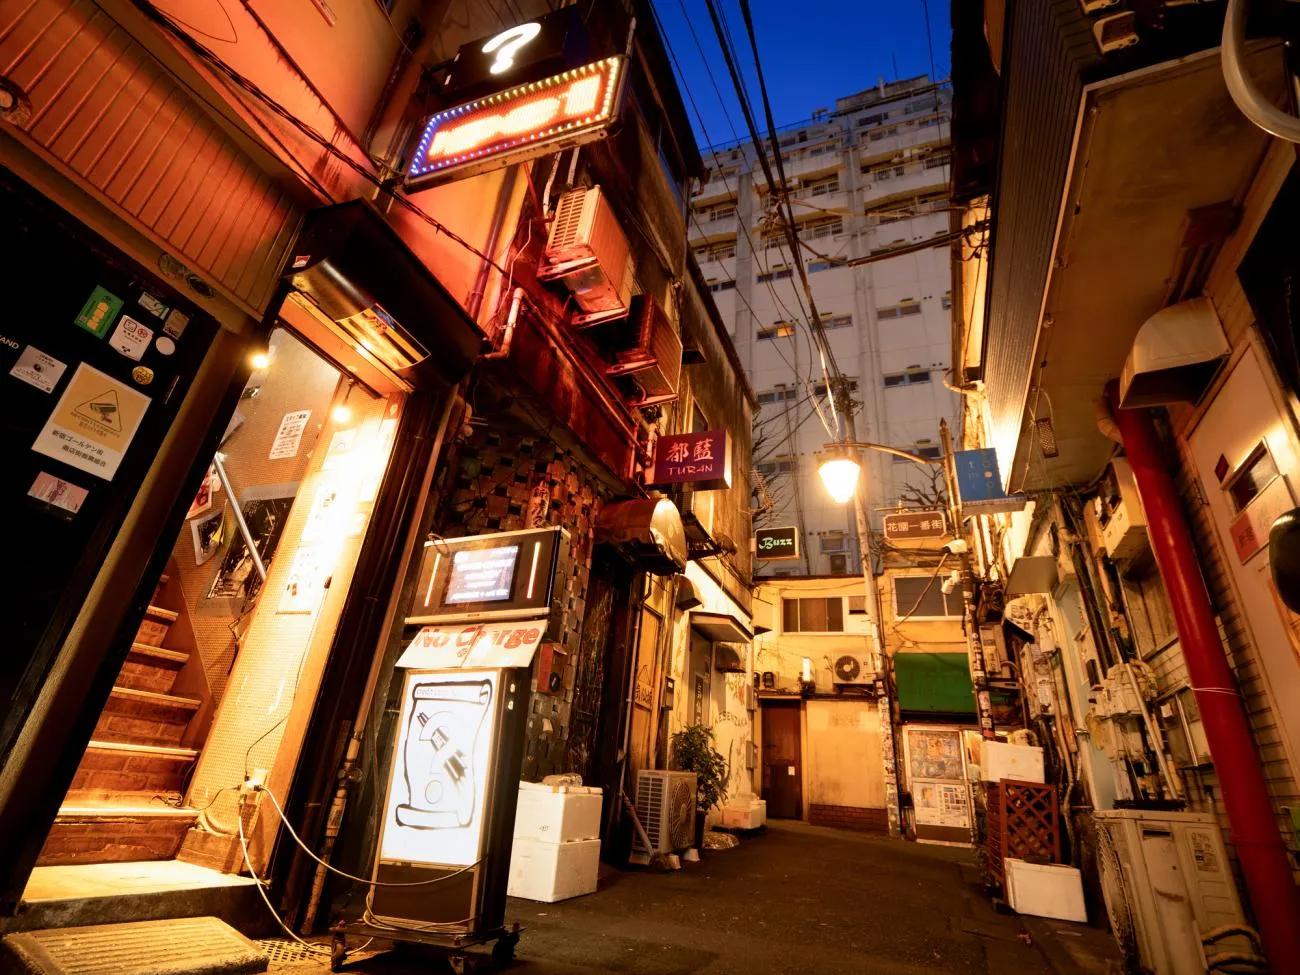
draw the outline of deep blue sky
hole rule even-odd
[[[777,124],[781,126],[808,118],[816,107],[833,108],[835,99],[873,85],[881,75],[887,81],[930,72],[922,0],[751,0],[759,49]],[[744,136],[743,119],[704,0],[652,0],[684,77],[687,108],[701,146],[735,141],[732,129]],[[737,0],[720,0],[760,126],[764,122],[749,47]],[[929,0],[930,25],[936,73],[942,78],[948,75],[948,0]],[[703,117],[703,133],[690,99]],[[714,88],[714,81],[725,105],[725,111]]]

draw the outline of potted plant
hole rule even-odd
[[[690,725],[672,735],[671,744],[673,765],[679,770],[694,772],[697,777],[697,805],[695,825],[695,845],[697,849],[702,848],[707,813],[725,799],[729,770],[727,760],[714,748],[714,732],[705,725]]]

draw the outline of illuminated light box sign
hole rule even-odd
[[[405,618],[408,624],[421,625],[450,621],[504,620],[546,616],[551,609],[556,585],[568,553],[568,536],[561,528],[545,528],[430,541],[425,544],[416,588]]]
[[[476,174],[569,146],[601,139],[617,116],[623,84],[624,60],[621,56],[607,58],[542,80],[513,87],[432,115],[425,124],[404,183],[409,191],[451,178]]]
[[[525,83],[539,80],[617,52],[607,47],[596,50],[585,28],[578,5],[570,5],[534,20],[509,27],[461,46],[448,71],[442,88],[449,100],[466,100]]]
[[[725,489],[730,487],[732,478],[730,438],[726,429],[666,435],[657,438],[651,486],[686,485],[699,489]]]
[[[799,541],[799,529],[793,525],[773,528],[755,530],[754,546],[756,558],[764,560],[783,560],[800,558]]]

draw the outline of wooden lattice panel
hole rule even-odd
[[[1054,785],[1004,779],[988,787],[988,814],[986,840],[988,856],[988,867],[993,883],[1000,887],[1004,885],[1004,859],[1011,858],[1054,863],[1061,862],[1058,796]]]

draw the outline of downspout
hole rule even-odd
[[[1269,798],[1262,768],[1237,685],[1221,641],[1190,530],[1149,411],[1114,408],[1119,398],[1113,380],[1107,391],[1141,499],[1156,560],[1171,605],[1190,680],[1198,704],[1229,821],[1231,841],[1236,848],[1249,897],[1273,972],[1289,971],[1300,956],[1300,896]]]

